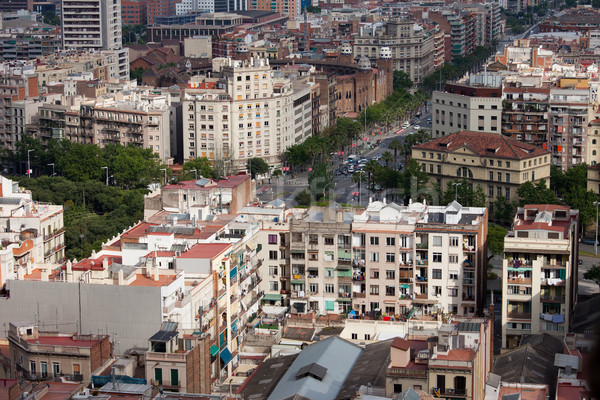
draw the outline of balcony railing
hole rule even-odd
[[[419,293],[414,295],[414,297],[417,299],[427,299],[428,297],[429,296],[425,293],[426,294],[421,294]]]
[[[542,302],[543,301],[549,302],[547,301],[556,302],[564,302],[565,300],[565,295],[554,296],[552,295],[543,295],[541,298]]]
[[[512,277],[509,277],[508,280],[508,284],[531,284],[532,281],[531,278]]]
[[[393,367],[387,369],[386,375],[389,376],[416,377],[414,378],[426,378],[427,374],[427,370],[419,370],[404,368],[393,368]]]
[[[531,319],[531,313],[517,312],[508,312],[507,314],[507,318],[520,319]]]

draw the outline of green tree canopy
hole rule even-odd
[[[600,286],[600,266],[596,265],[593,265],[589,270],[584,273],[583,278],[586,280],[590,280]]]
[[[406,73],[402,71],[394,71],[393,76],[393,89],[396,90],[401,88],[404,89],[409,89],[413,86],[413,82],[411,81],[410,76]]]
[[[193,179],[197,176],[211,179],[212,178],[216,178],[211,163],[207,157],[199,157],[192,160],[185,162],[183,165],[184,177],[183,175],[184,180]]]
[[[531,182],[526,182],[519,187],[517,191],[519,198],[519,206],[523,206],[527,204],[560,204],[553,190],[547,188],[546,181],[542,179],[542,180],[534,184]]]
[[[247,168],[250,172],[253,179],[258,175],[266,174],[269,170],[269,166],[268,164],[264,159],[255,157],[248,160],[247,164]]]
[[[492,255],[502,255],[504,248],[504,240],[507,233],[507,229],[495,224],[488,224],[488,252],[492,253]]]

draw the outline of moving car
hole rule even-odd
[[[407,122],[404,122],[401,127],[403,128],[401,129],[405,129],[409,127],[411,125]]]
[[[418,125],[416,125],[412,128],[416,131],[420,129],[420,126]]]

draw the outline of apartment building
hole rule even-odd
[[[147,4],[146,0],[121,0],[121,17],[123,24],[131,25],[135,25],[146,24],[147,20]]]
[[[429,206],[419,203],[412,203],[407,207],[373,201],[362,213],[355,215],[352,227],[353,239],[352,273],[353,281],[353,308],[360,314],[371,312],[389,316],[404,315],[414,308],[424,315],[439,312],[465,316],[481,315],[484,306],[487,222],[487,211],[483,208],[466,208],[455,202],[447,206]]]
[[[382,47],[390,48],[393,70],[406,72],[414,83],[421,83],[423,79],[434,71],[434,53],[435,31],[427,30],[411,21],[399,20],[387,21],[381,29],[363,30],[355,41],[353,47],[354,58],[366,57],[374,61],[380,56]]]
[[[107,335],[80,335],[66,332],[40,331],[40,327],[35,323],[27,322],[9,323],[8,334],[9,354],[11,362],[10,374],[12,379],[43,380],[59,379],[63,377],[69,380],[83,382],[87,385],[91,381],[92,375],[100,375],[108,366],[108,361],[113,357],[113,347]]]
[[[71,80],[81,79],[91,73],[91,79],[96,79],[107,80],[113,77],[119,77],[120,65],[120,61],[113,51],[103,51],[98,52],[78,51],[68,51],[50,55],[40,60],[35,66],[35,72],[38,78],[38,86],[43,87],[47,86],[53,83],[65,83]]]
[[[543,179],[549,185],[551,157],[550,152],[499,134],[468,131],[461,131],[447,136],[435,139],[414,147],[412,151],[412,158],[416,160],[421,164],[423,170],[429,174],[431,184],[436,184],[445,189],[449,182],[465,179],[474,187],[479,184],[488,196],[488,211],[492,213],[494,200],[500,196],[508,200],[517,199],[517,189],[523,183],[529,181],[536,183]]]
[[[302,13],[300,0],[278,0],[274,1],[258,0],[253,0],[248,3],[248,10],[259,10],[276,12],[288,16],[291,20]]]
[[[29,98],[34,98],[38,96],[38,74],[25,74],[21,76],[13,75],[4,75],[0,76],[0,145],[5,149],[15,150],[16,143],[19,141],[23,132],[19,129],[12,127],[21,121],[12,118],[20,118],[20,115],[12,110],[18,107],[12,103],[17,102],[22,102]]]
[[[295,85],[290,79],[274,74],[267,59],[251,59],[247,61],[227,59],[223,65],[217,64],[223,60],[213,60],[213,73],[220,74],[220,78],[211,78],[203,76],[193,78],[185,92],[182,103],[183,115],[183,159],[188,160],[198,157],[208,157],[210,161],[221,160],[231,160],[233,170],[245,169],[247,160],[254,157],[261,157],[272,166],[280,165],[280,156],[289,146],[303,142],[312,132],[311,87],[315,84],[307,81],[305,85]]]
[[[149,338],[148,350],[145,354],[145,374],[147,382],[161,387],[166,390],[184,393],[211,393],[210,364],[211,357],[210,346],[210,336],[191,331],[179,330],[176,323],[170,322],[163,322],[159,331]]]
[[[590,92],[588,87],[587,78],[573,79],[564,78],[560,80],[559,86],[550,90],[550,104],[548,116],[549,122],[549,149],[552,153],[552,164],[564,170],[581,163],[588,162],[587,156],[588,140],[588,123],[594,116],[590,116],[591,108],[587,106],[590,102]]]
[[[129,76],[129,54],[128,49],[122,49],[121,0],[62,0],[61,12],[63,49],[67,50],[106,51],[116,57],[118,64],[118,76],[125,78]]]
[[[502,291],[502,348],[519,346],[521,336],[542,333],[557,335],[562,338],[569,329],[574,305],[577,297],[578,271],[578,234],[579,210],[571,210],[568,206],[550,205],[527,205],[519,208],[515,217],[513,228],[507,235],[504,241],[503,274]]]
[[[502,122],[502,134],[543,149],[547,150],[549,142],[548,133],[548,117],[550,94],[550,88],[510,87],[504,86],[503,91]]]
[[[49,30],[50,26],[35,26],[26,28],[0,30],[0,52],[4,60],[26,60],[40,58],[58,51],[62,48],[62,43],[59,34],[53,30]]]
[[[432,98],[432,138],[439,138],[463,130],[493,133],[501,133],[502,105],[502,92],[501,79],[495,76],[477,75],[470,77],[468,82],[450,83],[446,84],[444,91],[434,91]]]

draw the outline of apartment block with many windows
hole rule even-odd
[[[571,210],[568,206],[548,205],[526,205],[517,211],[513,228],[507,235],[504,242],[502,293],[502,347],[513,347],[518,346],[523,335],[546,333],[562,336],[568,331],[574,304],[577,297],[578,255],[578,230],[579,210]]]

